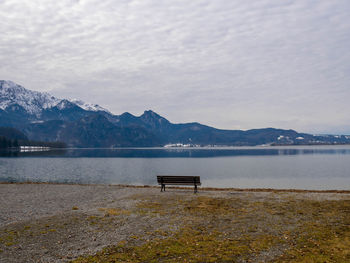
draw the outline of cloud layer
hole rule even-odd
[[[346,0],[298,0],[294,1],[256,0],[247,1],[211,0],[174,1],[144,0],[140,1],[112,0],[67,0],[55,1],[34,0],[30,1],[6,0],[0,2],[0,79],[12,80],[28,88],[40,91],[48,91],[58,97],[80,98],[89,102],[97,103],[117,114],[127,111],[138,115],[146,109],[152,109],[175,122],[196,121],[222,128],[243,129],[272,126],[316,133],[328,132],[339,133],[350,133],[350,50],[350,2]]]

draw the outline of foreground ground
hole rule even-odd
[[[170,189],[161,194],[158,188],[142,188],[115,186],[32,184],[0,184],[0,262],[189,262],[350,262],[350,193],[324,193],[276,191],[200,190],[196,196],[188,189]]]

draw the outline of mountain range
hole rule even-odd
[[[40,141],[63,142],[72,147],[149,147],[171,145],[193,145],[206,146],[210,145],[223,146],[249,146],[267,144],[280,145],[303,144],[339,144],[350,143],[350,136],[340,135],[314,135],[303,133],[299,133],[293,130],[287,130],[271,128],[246,130],[225,130],[213,128],[196,122],[192,123],[176,124],[172,123],[163,117],[150,110],[145,111],[141,116],[135,116],[127,112],[116,116],[106,109],[95,104],[89,104],[79,100],[59,99],[46,93],[29,90],[13,82],[0,80],[0,127],[7,127],[16,128],[31,140]]]

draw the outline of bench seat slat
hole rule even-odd
[[[162,181],[164,182],[157,182],[161,184],[161,183],[166,184],[192,184],[196,183],[197,184],[201,184],[201,182],[195,182],[191,181],[193,182],[183,181],[175,181],[171,182],[167,181]]]
[[[166,178],[163,178],[163,181],[175,182],[180,181],[188,182],[199,181],[199,179],[195,178],[188,179],[184,179],[182,178],[178,179],[168,178],[170,179]],[[159,179],[160,182],[162,179]]]
[[[179,180],[180,178],[180,180],[183,179],[199,179],[199,177],[160,177],[158,178],[169,179]]]
[[[194,185],[193,181],[192,183],[163,183],[166,185],[189,185],[193,186]],[[197,186],[198,184],[198,186],[202,184],[200,183],[196,183]],[[160,182],[159,185],[161,184]]]

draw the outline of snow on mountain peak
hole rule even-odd
[[[6,81],[0,80],[0,109],[4,110],[8,107],[12,105],[16,104],[24,108],[29,114],[38,115],[43,109],[50,108],[58,104],[61,101],[47,93],[28,90],[21,86],[11,81]]]
[[[65,100],[59,99],[45,92],[41,92],[29,90],[11,81],[0,80],[0,109],[5,110],[10,106],[17,104],[25,109],[29,114],[39,116],[43,109],[48,109],[56,106],[62,110],[67,105],[67,102],[70,102],[85,110],[92,111],[104,111],[109,113],[109,111],[99,106],[100,105],[86,103],[80,100]]]
[[[70,101],[83,109],[89,111],[104,111],[109,113],[110,112],[106,109],[96,104],[85,103],[84,101],[76,99],[75,99],[70,100]]]

